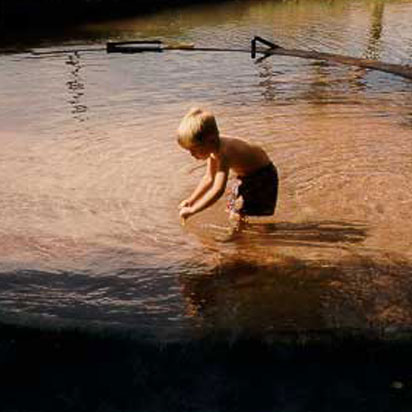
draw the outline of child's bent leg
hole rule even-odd
[[[246,221],[246,218],[241,211],[243,206],[244,202],[243,196],[238,194],[238,190],[237,188],[238,184],[231,188],[232,189],[229,200],[227,206],[227,210],[229,213],[229,234],[232,235],[242,230]]]
[[[245,216],[240,213],[236,212],[231,212],[229,216],[229,223],[231,232],[236,232],[241,231],[244,227],[247,221]]]

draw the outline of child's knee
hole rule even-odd
[[[244,199],[242,195],[240,195],[236,198],[234,206],[236,211],[241,211],[244,205]]]

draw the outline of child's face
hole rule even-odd
[[[211,152],[209,148],[208,147],[197,145],[199,146],[193,146],[189,148],[188,149],[191,155],[198,160],[204,160],[208,158]]]

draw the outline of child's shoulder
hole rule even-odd
[[[224,135],[224,136],[219,137],[224,146],[229,147],[250,146],[251,143],[246,139],[241,137]]]
[[[234,150],[249,151],[262,150],[260,145],[257,143],[241,137],[227,136],[220,137],[223,144],[222,146],[227,148],[228,151]]]
[[[242,138],[225,136],[222,141],[223,143],[221,149],[220,155],[230,166],[237,173],[241,175],[247,174],[263,166],[268,164],[270,160],[267,154],[260,145]]]

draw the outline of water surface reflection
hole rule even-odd
[[[4,319],[22,319],[126,328],[164,339],[213,333],[229,336],[267,336],[294,331],[356,330],[364,334],[410,328],[412,186],[411,145],[412,82],[388,74],[279,56],[255,63],[245,54],[164,53],[131,55],[108,55],[99,51],[44,55],[35,58],[25,53],[2,55],[0,103],[0,270],[1,300]],[[250,1],[187,8],[146,16],[84,25],[69,32],[35,41],[43,51],[53,51],[63,46],[100,47],[106,40],[157,37],[167,42],[186,41],[201,46],[245,47],[256,33],[287,46],[376,58],[397,63],[410,63],[410,49],[412,1],[338,1],[292,2]],[[226,237],[227,223],[223,200],[181,228],[175,208],[201,177],[204,165],[193,162],[175,143],[175,130],[182,115],[193,104],[213,109],[223,132],[259,141],[279,167],[281,180],[279,206],[275,218],[253,219],[244,232],[233,238]]]

